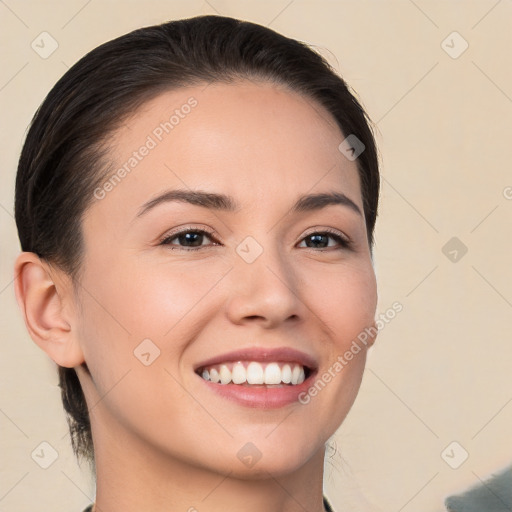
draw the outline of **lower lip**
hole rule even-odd
[[[281,387],[268,387],[264,385],[257,385],[249,386],[233,384],[221,384],[208,381],[198,376],[205,385],[214,392],[227,399],[238,403],[244,406],[252,408],[269,409],[274,409],[282,407],[298,402],[300,394],[306,392],[310,386],[316,372],[312,372],[301,384],[295,385],[284,385]]]

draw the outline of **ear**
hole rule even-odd
[[[15,262],[14,270],[15,280],[14,280],[16,299],[22,312],[27,329],[34,342],[55,362],[61,366],[71,368],[79,365],[85,360],[77,337],[76,326],[76,311],[72,286],[69,276],[62,271],[54,269],[32,252],[21,252]]]

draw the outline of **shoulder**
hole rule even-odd
[[[449,496],[445,501],[446,509],[451,512],[476,512],[480,511],[493,512],[501,512],[507,510],[512,510],[512,466],[506,470],[475,486],[461,494]]]

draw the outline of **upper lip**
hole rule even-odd
[[[255,347],[242,349],[218,355],[203,361],[194,366],[194,372],[203,368],[226,362],[246,361],[267,362],[293,362],[298,363],[307,368],[313,370],[317,369],[317,363],[314,357],[307,354],[296,349],[288,347],[269,348]]]

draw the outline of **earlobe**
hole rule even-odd
[[[71,302],[73,298],[68,280],[59,275],[60,271],[51,269],[49,265],[32,252],[23,252],[18,255],[15,263],[14,272],[15,278],[14,283],[16,299],[22,312],[27,329],[34,342],[54,361],[60,366],[72,368],[80,364],[85,360],[78,340],[76,336],[74,309]]]

